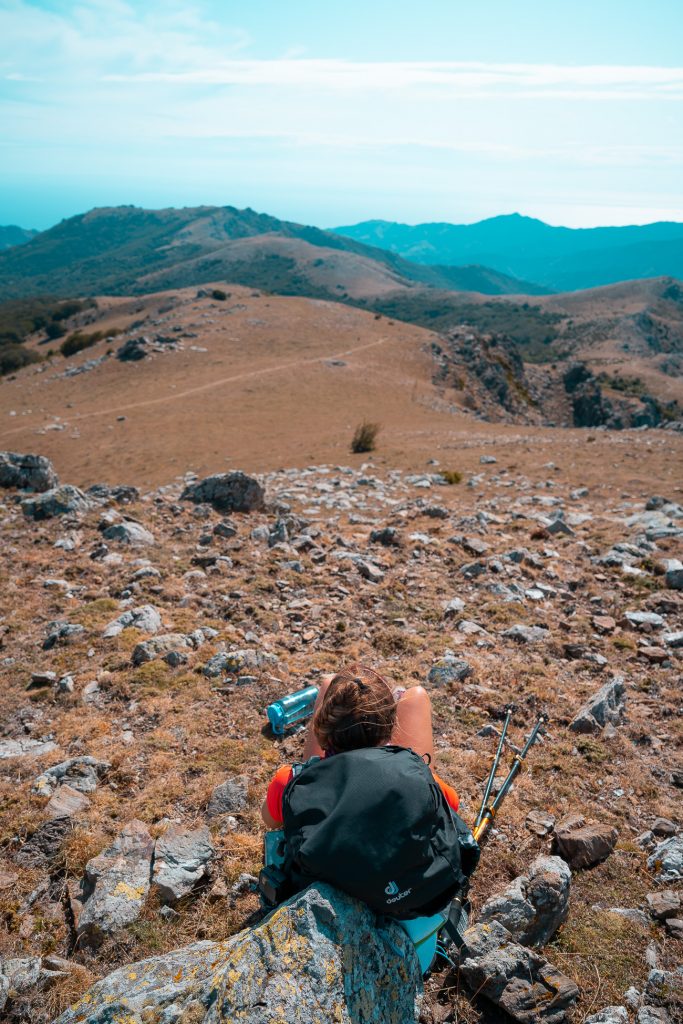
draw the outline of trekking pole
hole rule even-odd
[[[497,795],[492,803],[487,807],[475,826],[473,833],[475,839],[480,846],[488,834],[488,833],[498,810],[518,773],[522,769],[524,760],[528,752],[537,740],[543,724],[548,722],[547,714],[542,714],[539,718],[520,753],[515,755],[513,764]]]
[[[497,771],[508,727],[514,708],[513,703],[506,706],[506,714],[494,760],[489,774],[481,804],[475,823],[475,828],[479,825],[484,815],[487,805],[496,772]]]

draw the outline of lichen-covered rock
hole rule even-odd
[[[60,782],[68,784],[71,788],[83,793],[90,793],[96,790],[100,775],[104,774],[111,767],[110,763],[87,755],[81,755],[52,766],[48,768],[33,781],[32,792],[37,795],[50,797]]]
[[[208,877],[209,866],[216,852],[207,826],[193,830],[173,824],[167,830],[155,843],[153,875],[152,880],[162,901],[169,903],[175,903]]]
[[[585,1018],[584,1024],[628,1024],[629,1019],[627,1009],[623,1006],[614,1005],[606,1007],[602,1010]]]
[[[473,670],[470,664],[464,659],[458,658],[451,654],[447,654],[433,665],[430,670],[428,676],[428,681],[432,686],[439,687],[443,687],[453,682],[458,682],[463,680],[472,674]]]
[[[21,505],[25,517],[37,520],[42,520],[69,514],[80,514],[88,511],[91,506],[87,497],[80,489],[72,485],[66,484],[53,488],[35,496],[22,500]]]
[[[9,739],[0,741],[0,760],[23,757],[29,757],[34,758],[53,751],[57,750],[57,745],[50,740],[45,741],[37,740],[26,737],[22,737],[18,739]]]
[[[648,860],[648,868],[656,872],[657,880],[663,882],[675,882],[683,879],[683,834],[669,838],[658,844]]]
[[[460,966],[459,975],[471,990],[491,1001],[521,1024],[564,1024],[568,1012],[578,997],[579,990],[575,983],[537,953],[512,941],[509,931],[498,921],[476,924],[465,931],[464,959]]]
[[[609,723],[613,725],[619,724],[623,719],[626,698],[624,680],[622,676],[615,676],[612,680],[601,687],[580,710],[569,727],[571,731],[583,734],[598,733]]]
[[[14,487],[41,493],[56,487],[58,483],[58,477],[50,460],[43,456],[35,454],[23,454],[6,451],[1,451],[0,456],[0,487],[10,488]]]
[[[507,928],[513,940],[527,946],[542,946],[549,942],[557,929],[568,916],[571,872],[566,862],[559,857],[539,856],[531,863],[527,875],[517,877],[504,891],[489,898],[479,912],[478,921],[482,923],[497,920]]]
[[[214,655],[206,664],[203,671],[208,678],[215,678],[224,673],[236,674],[246,671],[260,671],[277,663],[277,656],[261,650],[248,648],[229,652],[221,651]]]
[[[137,919],[150,887],[151,865],[154,843],[146,825],[134,819],[127,825],[109,848],[88,862],[80,892],[73,892],[71,902],[78,936],[83,944],[97,945],[108,935]]]
[[[297,895],[256,926],[220,943],[203,942],[117,970],[93,986],[78,1004],[60,1016],[56,1024],[109,1024],[117,1020],[138,1024],[153,1020],[159,1024],[264,1024],[275,1020],[295,1024],[407,1024],[417,1019],[421,994],[420,970],[412,943],[399,926],[390,923],[377,927],[375,915],[364,905],[322,883]]]
[[[265,506],[265,496],[263,488],[258,480],[240,471],[235,471],[230,473],[213,475],[186,487],[181,496],[181,500],[190,500],[197,504],[204,503],[210,504],[217,510],[223,512],[250,512],[263,510]]]
[[[215,787],[210,798],[207,810],[209,817],[213,817],[223,814],[230,814],[244,809],[248,801],[248,790],[249,780],[247,776],[237,776],[227,780]]]

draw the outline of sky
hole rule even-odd
[[[41,229],[95,206],[245,206],[286,219],[328,227],[370,219],[467,223],[514,211],[572,227],[683,220],[683,21],[679,0],[360,0],[223,0],[124,2],[120,0],[0,0],[0,223]]]

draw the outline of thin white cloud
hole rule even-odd
[[[426,87],[444,90],[462,96],[512,94],[516,97],[531,98],[683,99],[683,67],[595,65],[491,64],[476,62],[362,62],[325,59],[244,60],[236,59],[214,65],[181,70],[161,70],[105,75],[107,81],[152,82],[185,85],[224,85],[250,87],[322,88],[345,91],[389,90]]]

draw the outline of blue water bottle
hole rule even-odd
[[[312,714],[318,693],[318,687],[312,685],[282,698],[267,706],[266,713],[274,734],[279,736],[283,735],[286,729]]]

